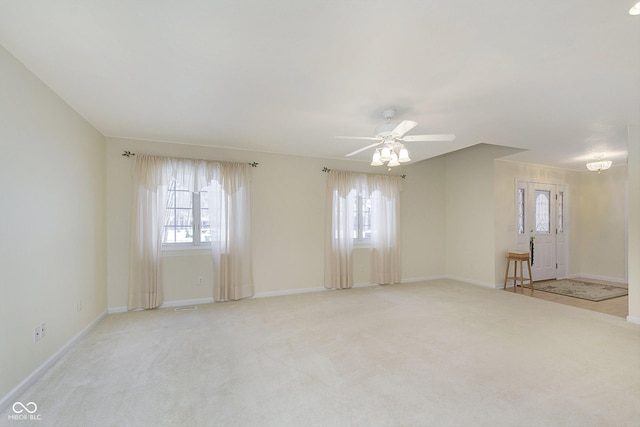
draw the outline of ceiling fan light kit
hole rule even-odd
[[[376,149],[373,155],[372,159],[371,166],[382,166],[386,161],[388,167],[393,167],[398,166],[402,163],[405,163],[411,161],[408,151],[403,145],[400,145],[398,152],[392,147],[386,146],[381,149]]]
[[[381,166],[387,163],[387,166],[392,167],[411,161],[408,150],[404,145],[405,142],[451,141],[455,139],[455,134],[427,135],[404,135],[416,126],[417,122],[408,120],[404,120],[398,124],[391,123],[390,120],[395,114],[395,110],[391,109],[386,109],[382,113],[387,123],[377,127],[375,137],[362,137],[338,136],[335,138],[372,140],[376,142],[350,153],[345,156],[349,157],[382,144],[382,147],[376,148],[372,158],[371,166]]]

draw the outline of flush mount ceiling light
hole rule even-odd
[[[609,161],[603,160],[604,156],[603,154],[599,154],[595,156],[594,157],[596,161],[585,164],[589,171],[597,171],[599,174],[602,170],[606,170],[610,168],[613,162]]]
[[[632,15],[640,15],[640,2],[638,2],[629,10],[629,14]]]

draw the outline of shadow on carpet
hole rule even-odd
[[[628,295],[628,289],[614,286],[571,279],[563,279],[561,280],[553,280],[534,282],[534,290],[548,292],[573,297],[597,302]],[[530,286],[525,285],[526,289]]]

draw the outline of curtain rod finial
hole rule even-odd
[[[251,162],[248,164],[255,168],[256,167],[260,164],[257,162]]]
[[[123,154],[121,155],[126,157],[135,156],[135,153],[130,152],[132,151],[125,150]]]
[[[326,167],[323,167],[322,171],[325,172],[329,172],[332,170]]]

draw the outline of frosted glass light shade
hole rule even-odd
[[[380,150],[376,150],[373,155],[371,166],[379,166],[383,165],[383,161],[382,163],[381,158]]]
[[[400,165],[397,154],[394,152],[392,152],[391,157],[391,159],[387,165],[387,166],[392,167],[398,166]]]
[[[392,151],[387,147],[386,146],[382,148],[381,153],[380,161],[384,162],[389,161],[392,159],[392,154],[391,156]]]
[[[586,166],[590,171],[595,171],[600,172],[601,170],[605,170],[611,167],[612,163],[611,161],[597,161],[595,162],[587,163]]]
[[[400,149],[398,157],[398,161],[401,163],[409,162],[410,160],[408,151],[404,146]]]

